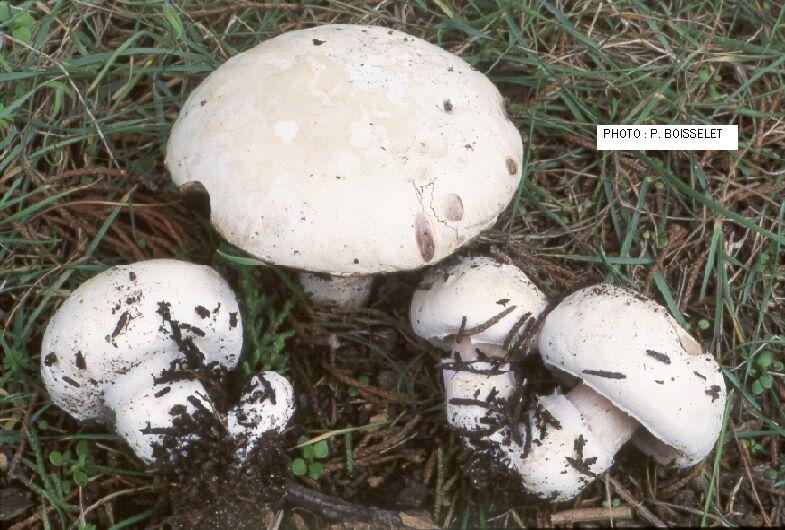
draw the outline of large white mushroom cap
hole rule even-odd
[[[539,350],[547,364],[581,379],[587,385],[634,418],[655,437],[674,449],[675,463],[681,466],[693,465],[703,459],[712,449],[720,431],[726,396],[726,390],[719,364],[672,318],[665,308],[633,291],[604,284],[577,291],[562,301],[546,318],[539,335]]]
[[[237,299],[228,284],[212,268],[174,260],[160,259],[113,267],[97,275],[74,290],[52,317],[45,331],[42,343],[42,377],[53,402],[77,419],[104,421],[111,418],[111,409],[117,405],[113,396],[127,395],[127,389],[118,392],[114,385],[132,385],[138,388],[150,387],[174,359],[186,357],[173,337],[179,333],[184,341],[189,341],[205,355],[204,364],[215,362],[229,369],[236,367],[242,344],[242,332]],[[168,309],[170,320],[166,322],[163,315]]]
[[[470,337],[473,343],[503,345],[511,331],[526,313],[536,319],[547,307],[546,297],[529,279],[524,272],[514,265],[504,264],[487,257],[464,257],[456,264],[432,268],[421,282],[413,296],[410,311],[410,321],[415,332],[420,336],[437,344],[449,335],[455,335],[459,330],[464,316],[466,319],[465,330],[485,324],[508,308],[514,309],[485,330]]]
[[[260,259],[296,268],[339,275],[375,273],[414,269],[440,260],[491,226],[517,189],[522,165],[522,143],[517,129],[506,116],[503,99],[489,79],[455,55],[405,33],[380,27],[352,25],[326,25],[282,34],[228,60],[192,92],[172,130],[165,161],[176,185],[199,181],[210,195],[212,223],[227,240]]]

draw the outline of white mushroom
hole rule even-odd
[[[267,371],[253,377],[250,381],[247,389],[236,406],[230,410],[227,416],[228,431],[241,442],[238,457],[242,460],[248,452],[252,450],[265,433],[283,431],[294,412],[294,392],[292,386],[286,378],[275,372]]]
[[[225,239],[261,260],[336,277],[339,285],[327,288],[323,281],[313,288],[314,277],[304,277],[307,289],[318,300],[345,305],[358,304],[367,297],[372,274],[415,269],[438,262],[491,226],[517,190],[522,164],[522,144],[518,131],[506,115],[503,99],[490,80],[458,57],[420,39],[392,29],[355,25],[327,25],[284,33],[228,60],[192,92],[173,127],[167,148],[166,164],[177,186],[201,184],[209,195],[212,223]],[[357,275],[350,286],[341,279]]]
[[[211,268],[174,260],[161,259],[110,268],[87,281],[74,291],[54,314],[45,331],[42,344],[42,377],[53,402],[77,419],[113,423],[139,457],[149,463],[163,463],[177,448],[163,438],[179,420],[194,420],[198,412],[207,417],[213,415],[213,406],[203,384],[193,375],[199,372],[220,372],[236,367],[242,344],[242,332],[237,299],[228,284]]]
[[[506,467],[511,468],[521,457],[523,447],[516,440],[505,414],[517,391],[526,384],[525,380],[518,383],[507,359],[510,347],[519,346],[523,333],[546,308],[547,301],[544,295],[517,266],[500,263],[488,257],[463,258],[454,264],[434,268],[423,279],[414,294],[410,311],[410,321],[415,332],[436,346],[452,352],[451,357],[442,363],[447,421],[461,433],[467,446],[474,449],[485,447],[503,459]]]
[[[545,363],[583,381],[561,399],[577,412],[575,424],[580,428],[550,429],[541,442],[548,450],[537,449],[540,453],[568,471],[570,467],[584,470],[580,479],[567,484],[542,483],[541,495],[564,500],[577,494],[592,476],[604,472],[612,462],[613,456],[641,425],[649,432],[641,438],[651,453],[682,467],[696,464],[711,451],[720,431],[726,391],[719,365],[673,318],[665,308],[631,290],[603,284],[578,291],[562,301],[546,318],[539,335],[538,346]],[[566,441],[579,435],[587,441],[580,453]],[[549,438],[554,435],[562,438],[569,433],[565,442],[555,449]],[[530,462],[538,459],[534,449],[526,460]],[[523,469],[522,474],[526,479],[529,472]]]

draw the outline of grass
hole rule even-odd
[[[662,302],[721,362],[734,397],[716,453],[694,470],[665,470],[626,448],[610,473],[660,521],[679,524],[783,525],[785,357],[785,149],[785,9],[772,1],[685,0],[680,2],[491,0],[319,1],[288,9],[248,2],[63,1],[0,3],[0,347],[3,353],[0,399],[0,474],[22,508],[13,527],[158,527],[168,513],[155,476],[141,468],[117,437],[98,426],[80,426],[50,405],[38,376],[40,335],[51,313],[76,285],[109,265],[153,257],[179,257],[217,266],[243,297],[248,368],[263,366],[287,371],[303,398],[291,436],[328,440],[330,452],[317,485],[355,502],[393,507],[405,476],[430,491],[425,508],[453,527],[534,525],[565,506],[501,505],[467,487],[440,414],[436,354],[414,340],[406,324],[407,295],[417,274],[386,278],[372,307],[353,315],[313,309],[293,290],[290,273],[263,265],[228,247],[174,193],[162,164],[164,141],[185,97],[204,76],[229,57],[283,31],[331,22],[360,22],[398,27],[456,52],[496,81],[520,130],[527,155],[515,202],[472,249],[486,252],[493,246],[517,259],[556,296],[585,282],[605,280],[638,288]],[[739,152],[597,152],[593,150],[595,124],[739,124]],[[600,479],[570,507],[601,506],[612,495]],[[321,369],[325,363],[342,377]],[[546,390],[554,381],[537,381]]]

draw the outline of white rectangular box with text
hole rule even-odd
[[[738,125],[597,125],[597,150],[738,150]]]

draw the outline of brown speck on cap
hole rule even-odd
[[[517,174],[518,166],[516,161],[512,158],[507,158],[506,161],[506,166],[508,171],[510,175],[515,175]]]
[[[129,278],[131,281],[135,281],[136,279],[136,273],[132,271],[130,272],[129,273]]]
[[[314,38],[313,40],[312,38],[312,42],[314,46],[320,46],[326,42],[326,41]]]
[[[649,349],[645,351],[647,355],[665,364],[671,364],[671,360],[669,356],[663,353],[653,350]]]
[[[445,98],[443,101],[443,107],[445,111],[449,113],[453,111],[453,105],[449,98]]]
[[[444,208],[443,213],[445,218],[450,221],[461,221],[464,216],[464,211],[462,199],[459,195],[451,193],[446,196],[443,208]]]
[[[199,305],[194,308],[198,316],[203,319],[208,317],[210,315],[210,311],[206,308],[203,306]]]
[[[56,355],[54,352],[50,352],[45,356],[44,361],[45,366],[49,367],[56,363],[57,359]]]
[[[81,370],[83,370],[87,368],[85,359],[81,351],[81,350],[76,352],[75,357],[75,363],[77,367]]]
[[[415,222],[416,242],[422,257],[425,262],[429,262],[433,259],[435,250],[434,240],[428,219],[423,213],[419,213],[416,217]]]

